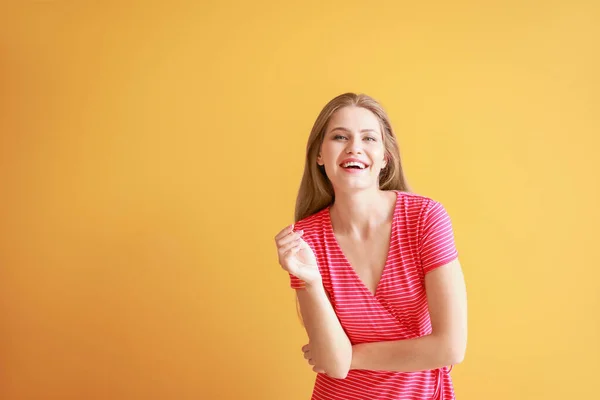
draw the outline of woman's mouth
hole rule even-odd
[[[359,173],[364,170],[367,169],[368,165],[360,161],[353,160],[349,160],[344,162],[340,164],[340,167],[345,171],[349,173],[355,173],[353,174]]]

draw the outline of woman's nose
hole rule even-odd
[[[346,148],[347,153],[359,154],[362,153],[362,142],[359,137],[357,140],[356,138],[349,141],[348,140],[347,150]]]

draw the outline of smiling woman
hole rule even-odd
[[[373,180],[373,174],[382,170],[386,164],[385,150],[379,121],[375,115],[367,109],[358,107],[344,107],[337,111],[332,117],[328,125],[334,127],[327,130],[317,160],[318,165],[327,170],[330,181],[336,181],[336,172],[339,177],[349,176],[346,174],[357,175],[364,179],[355,182],[364,185]],[[331,163],[325,168],[325,161]],[[346,173],[340,175],[340,169]],[[355,126],[358,130],[353,129]]]
[[[449,373],[452,365],[461,362],[466,348],[466,291],[454,239],[451,221],[443,206],[435,200],[410,192],[403,174],[397,142],[387,115],[381,106],[369,96],[346,93],[331,100],[318,116],[308,140],[306,164],[296,204],[296,223],[283,229],[275,238],[281,267],[289,273],[291,287],[296,290],[302,319],[310,340],[301,350],[317,375],[312,399],[454,399],[454,389]]]

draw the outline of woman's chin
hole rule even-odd
[[[369,180],[363,179],[340,179],[333,183],[334,189],[343,191],[350,190],[362,190],[377,186],[377,182]]]

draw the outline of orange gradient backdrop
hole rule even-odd
[[[591,399],[597,392],[600,326],[600,270],[598,261],[600,112],[599,5],[593,1],[379,2],[332,1],[295,3],[234,1],[228,2],[94,2],[48,1],[3,3],[0,7],[0,393],[1,399],[199,399],[298,400],[310,398],[314,375],[300,353],[307,338],[295,314],[293,291],[277,263],[273,235],[292,221],[295,196],[303,168],[304,146],[314,119],[327,100],[345,91],[365,92],[383,102],[397,131],[407,175],[415,191],[443,202],[452,217],[469,293],[469,343],[465,361],[452,371],[458,399]]]

